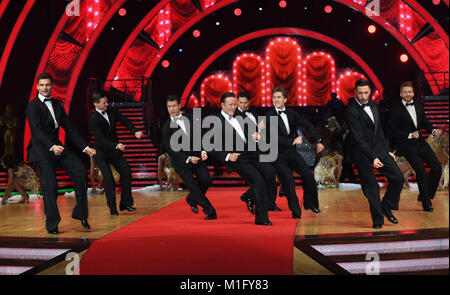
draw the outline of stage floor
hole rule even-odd
[[[368,203],[358,185],[344,184],[338,189],[319,189],[319,195],[321,214],[316,214],[311,211],[302,210],[302,219],[298,221],[295,235],[315,235],[368,232],[379,231],[396,231],[439,228],[448,228],[449,222],[449,197],[448,190],[439,191],[433,201],[434,213],[423,212],[420,203],[416,201],[418,193],[417,188],[405,188],[402,192],[399,211],[392,211],[399,221],[397,225],[392,224],[385,220],[385,224],[381,229],[373,230]],[[161,191],[148,191],[144,192],[133,192],[137,212],[120,212],[120,216],[109,216],[109,210],[106,206],[106,200],[103,194],[89,194],[89,222],[92,229],[87,231],[82,227],[80,222],[71,218],[71,213],[75,203],[75,195],[67,194],[58,198],[58,204],[62,220],[59,226],[60,234],[55,236],[48,234],[45,228],[45,217],[42,199],[33,200],[28,204],[14,204],[0,205],[0,237],[80,238],[97,239],[126,225],[165,207],[174,202],[184,198],[188,191],[177,191],[173,192]],[[209,190],[207,196],[219,191],[229,191],[230,198],[235,198],[237,206],[245,206],[239,197],[245,191],[246,187],[219,188],[215,187]],[[55,269],[49,269],[43,273],[56,275],[59,271]],[[287,203],[286,197],[277,198],[277,204]],[[302,188],[298,187],[298,195],[302,195]],[[208,222],[199,217],[198,223]],[[269,212],[269,217],[279,213],[277,212]],[[253,216],[249,215],[249,220],[253,220]],[[218,209],[218,215],[220,220],[220,209]],[[185,210],[190,210],[187,204]],[[386,189],[382,188],[382,195]]]

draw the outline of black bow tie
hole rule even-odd
[[[365,103],[367,104],[361,104],[361,108],[364,109],[365,107],[369,107],[369,103]]]
[[[286,115],[286,110],[281,111],[280,109],[278,112],[279,117],[280,115],[281,117],[281,114],[285,113]]]
[[[101,114],[104,115],[106,114],[106,111],[101,111]]]
[[[53,99],[51,98],[46,98],[45,97],[44,102],[51,101]]]
[[[412,103],[406,103],[405,105],[406,107],[410,106],[414,106],[414,102],[410,102]]]

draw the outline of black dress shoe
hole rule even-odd
[[[292,213],[292,218],[297,219],[301,219],[301,215],[293,214]]]
[[[434,210],[432,206],[425,206],[427,207],[423,207],[423,211],[428,212],[433,212],[433,210]]]
[[[117,210],[112,210],[111,212],[110,210],[110,215],[114,216],[118,216],[119,214]]]
[[[282,211],[280,208],[275,205],[274,207],[268,209],[269,211],[273,211],[277,212]]]
[[[86,229],[90,229],[90,226],[87,220],[88,219],[85,219],[81,220],[81,222],[82,226],[86,228]]]
[[[281,189],[280,188],[279,195],[281,197],[287,197],[287,194]]]
[[[214,213],[212,214],[211,214],[207,216],[206,216],[205,220],[213,220],[217,219],[217,215],[218,214]]]
[[[391,223],[398,224],[398,221],[392,213],[390,209],[384,208],[382,210],[384,215],[386,216]]]
[[[312,207],[313,208],[305,207],[305,210],[310,210],[314,212],[315,213],[320,213],[321,212],[318,208]]]
[[[120,211],[122,211],[126,210],[131,212],[136,211],[136,208],[135,208],[131,206],[127,206],[123,207],[120,207]]]
[[[380,229],[382,226],[383,225],[377,224],[373,224],[373,228],[376,229]]]
[[[55,230],[48,230],[48,233],[51,234],[59,234],[59,233],[58,229],[53,229]]]
[[[273,224],[269,221],[265,221],[267,222],[255,222],[256,225],[267,225],[271,226]]]
[[[198,214],[198,207],[196,206],[192,206],[190,207],[193,213]]]

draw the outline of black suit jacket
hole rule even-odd
[[[257,150],[258,146],[252,137],[248,135],[248,128],[242,125],[242,118],[238,118],[238,115],[235,113],[236,118],[240,124],[243,130],[246,141],[241,138],[231,124],[225,118],[221,112],[217,115],[221,122],[221,126],[222,144],[220,150],[215,150],[208,152],[211,156],[219,160],[225,164],[231,164],[230,162],[225,161],[226,157],[229,153],[240,153],[239,159],[257,159],[259,153]],[[227,127],[232,131],[232,135],[225,132]],[[253,145],[255,148],[255,150],[248,150]]]
[[[371,162],[375,159],[385,155],[390,152],[389,145],[383,133],[382,127],[380,123],[380,117],[378,112],[376,103],[370,99],[368,103],[374,118],[374,123],[367,113],[360,107],[355,98],[351,98],[345,113],[345,119],[348,125],[350,131],[348,137],[350,150],[356,150],[368,157]]]
[[[418,141],[425,141],[420,131],[424,129],[431,134],[433,127],[426,117],[423,105],[415,103],[414,106],[416,112],[417,120],[417,129],[409,113],[404,105],[401,102],[393,108],[391,112],[391,126],[390,130],[391,134],[391,138],[393,145],[397,150],[397,155],[403,155],[405,150],[411,148],[411,144],[413,144]],[[414,132],[419,130],[419,139],[408,139],[409,134]]]
[[[76,129],[69,120],[64,108],[59,100],[52,99],[52,104],[55,115],[55,118],[58,124],[58,128],[55,127],[53,118],[45,103],[37,97],[29,103],[26,108],[26,116],[28,120],[31,131],[31,139],[27,149],[27,155],[28,161],[33,162],[55,158],[55,154],[49,150],[54,145],[63,145],[59,139],[59,127],[62,127],[76,146],[82,150],[88,146],[85,140],[80,135]],[[67,149],[65,146],[65,149],[61,155],[63,156]]]
[[[119,122],[129,129],[133,134],[138,131],[129,119],[123,116],[118,110],[114,109],[107,109],[106,111],[110,124],[108,122],[102,115],[95,110],[91,115],[89,123],[90,127],[94,134],[94,139],[93,146],[97,152],[97,156],[103,156],[109,158],[117,156],[119,154],[123,153],[118,149],[116,147],[119,142],[117,135],[116,127],[116,123]]]
[[[187,150],[174,151],[170,144],[171,136],[182,128],[178,124],[174,123],[176,127],[171,127],[171,117],[169,116],[168,120],[164,123],[161,130],[162,134],[163,150],[168,153],[172,160],[174,164],[181,163],[185,163],[188,157],[192,156],[201,157],[201,142],[200,145],[200,150],[196,147],[194,151],[194,129],[193,118],[191,113],[187,113],[182,116],[186,129],[187,133],[186,138],[189,142],[189,149]],[[182,138],[180,137],[177,143],[181,144]],[[199,124],[201,125],[201,121]]]
[[[299,128],[305,128],[310,135],[311,135],[315,142],[320,142],[318,141],[322,139],[321,136],[313,125],[308,120],[304,118],[293,109],[285,107],[286,113],[289,123],[289,127],[290,131],[288,134],[286,127],[282,118],[278,114],[275,108],[271,108],[266,114],[266,122],[267,130],[266,137],[270,138],[269,137],[271,130],[270,121],[270,117],[274,116],[278,118],[278,148],[279,152],[292,151],[296,151],[296,147],[293,144],[295,138],[298,137],[297,130]]]

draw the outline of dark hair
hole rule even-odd
[[[99,103],[102,98],[107,96],[106,95],[104,92],[93,92],[91,96],[92,103]]]
[[[240,91],[237,97],[240,98],[238,97],[243,97],[247,98],[248,101],[250,101],[250,95],[249,93],[245,91],[241,91],[241,93]]]
[[[355,84],[355,90],[358,86],[359,87],[369,86],[369,88],[372,88],[369,81],[368,81],[364,79],[360,79],[356,81]]]
[[[24,162],[18,159],[13,155],[9,154],[4,154],[1,158],[1,163],[3,163],[6,167],[8,169],[15,168]]]
[[[235,94],[231,92],[228,92],[224,93],[221,97],[221,103],[224,103],[226,99],[226,98],[231,97],[235,97]]]
[[[167,95],[166,100],[165,98],[166,102],[167,105],[167,102],[177,101],[178,104],[180,104],[180,98],[176,95]]]
[[[286,89],[280,86],[276,86],[272,91],[272,95],[276,92],[281,92],[284,98],[287,98],[287,93]]]
[[[39,84],[39,81],[44,79],[48,79],[52,82],[50,83],[53,83],[53,79],[52,76],[46,73],[42,73],[38,75],[37,83],[38,82]]]
[[[405,81],[407,82],[403,82],[400,86],[400,90],[402,90],[402,88],[407,87],[411,87],[414,91],[413,83],[410,81]]]

